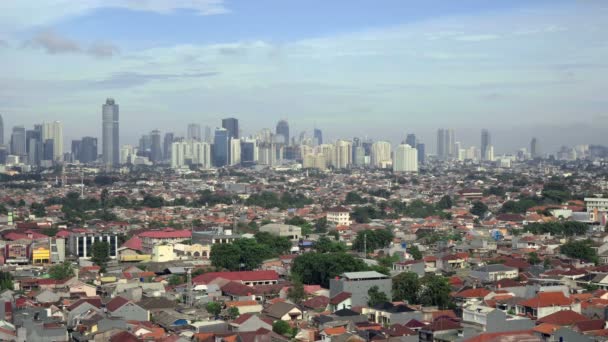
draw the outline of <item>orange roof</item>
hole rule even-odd
[[[562,310],[549,315],[543,317],[537,320],[537,323],[546,323],[563,326],[575,324],[575,323],[589,320],[588,318],[578,313],[571,310]]]
[[[555,331],[560,328],[560,327],[561,326],[548,323],[543,323],[533,328],[533,331],[548,335],[550,335]]]
[[[453,297],[462,298],[482,298],[492,292],[484,288],[477,288],[475,289],[470,289],[464,290],[453,295]]]
[[[332,328],[327,328],[323,330],[327,335],[338,335],[346,333],[346,328],[344,327],[336,327]]]
[[[251,300],[247,301],[236,301],[226,302],[226,304],[228,307],[232,307],[247,306],[258,305],[258,303],[254,300]]]
[[[563,306],[572,304],[572,300],[564,295],[564,293],[560,291],[561,292],[542,292],[538,293],[536,297],[526,300],[520,303],[520,305],[524,306],[537,308],[540,307],[547,307],[555,305]]]

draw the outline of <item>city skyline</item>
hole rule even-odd
[[[454,5],[438,1],[410,3],[387,1],[381,5],[361,4],[344,9],[341,2],[287,5],[270,1],[257,7],[242,1],[202,1],[174,2],[153,1],[147,8],[134,2],[89,3],[67,10],[59,3],[37,2],[35,6],[9,1],[0,4],[0,101],[6,132],[16,125],[30,126],[44,120],[63,121],[66,143],[82,136],[102,136],[96,128],[82,123],[98,119],[95,104],[105,97],[116,97],[123,106],[121,140],[133,144],[140,134],[159,128],[181,134],[185,123],[194,122],[215,127],[222,118],[233,116],[238,118],[246,136],[286,117],[294,132],[322,127],[327,141],[356,136],[400,142],[402,130],[415,132],[432,152],[436,127],[454,127],[457,139],[465,145],[477,144],[480,128],[489,128],[498,154],[528,146],[532,136],[543,142],[544,150],[557,150],[561,144],[607,144],[602,131],[608,128],[604,100],[599,90],[606,87],[606,68],[601,56],[605,54],[603,14],[607,9],[601,2],[535,1],[512,1],[500,4],[469,0]],[[232,27],[245,19],[246,33]],[[576,25],[583,16],[587,25]],[[206,32],[197,36],[188,31]],[[319,25],[308,25],[315,18]],[[135,31],[129,23],[137,23]]]

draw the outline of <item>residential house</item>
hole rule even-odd
[[[367,305],[368,299],[368,291],[372,286],[377,286],[380,292],[384,292],[390,301],[392,294],[392,280],[390,277],[375,271],[366,271],[362,272],[346,272],[336,279],[330,279],[330,298],[332,299],[340,293],[347,292],[351,294],[350,304],[353,306],[363,306]]]

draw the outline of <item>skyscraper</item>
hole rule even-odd
[[[417,144],[416,135],[414,134],[407,134],[405,141],[405,143],[409,145],[410,147],[414,147],[415,148]]]
[[[104,164],[109,167],[115,166],[119,165],[119,109],[119,105],[115,103],[114,99],[108,98],[102,108],[102,151]]]
[[[171,146],[174,140],[174,134],[170,132],[165,134],[163,142],[163,156],[165,160],[171,160],[172,146]]]
[[[161,134],[159,130],[153,130],[150,135],[151,139],[150,155],[150,159],[153,163],[157,163],[161,162],[163,157],[162,153],[161,140]]]
[[[423,143],[418,143],[416,146],[417,151],[418,163],[420,164],[425,162],[425,144]]]
[[[408,144],[402,144],[397,146],[394,157],[393,168],[394,172],[418,172],[418,161],[417,152],[416,148],[412,147]]]
[[[71,145],[71,151],[73,160],[76,160],[81,161],[81,160],[82,140],[72,140]]]
[[[539,144],[537,138],[533,137],[530,144],[530,150],[531,158],[534,159],[538,158],[540,157],[540,153]]]
[[[381,168],[386,168],[391,161],[391,146],[390,142],[384,141],[377,141],[372,144],[371,151],[371,163],[372,167]]]
[[[78,159],[81,163],[91,163],[96,161],[98,156],[98,142],[97,138],[93,137],[83,137],[81,141],[80,152]]]
[[[230,160],[229,158],[230,144],[230,139],[229,134],[227,130],[223,128],[216,128],[214,137],[213,152],[213,157],[214,165],[218,167],[222,167],[227,165]]]
[[[49,123],[42,123],[42,142],[45,143],[49,140],[53,140],[53,145],[52,158],[47,160],[62,161],[63,159],[63,128],[62,123],[58,121],[56,121]]]
[[[289,145],[290,141],[289,126],[288,122],[284,120],[280,120],[282,121],[279,121],[276,127],[276,135],[278,136],[282,136],[282,141],[280,141],[286,145]]]
[[[322,145],[323,143],[323,138],[322,131],[319,129],[315,128],[314,131],[314,144],[315,146]]]
[[[239,138],[239,128],[238,119],[234,118],[225,118],[227,119],[222,119],[222,128],[226,129],[228,132],[230,138],[237,139]]]
[[[188,125],[187,132],[187,140],[202,141],[201,125],[193,123]]]
[[[42,136],[42,125],[35,125],[33,130],[26,130],[26,150],[28,157],[28,163],[35,166],[39,165],[42,158],[43,149]]]
[[[486,129],[482,129],[481,134],[481,149],[480,147],[481,153],[481,159],[484,160],[488,160],[490,159],[488,155],[490,145],[492,144],[491,141],[491,136],[488,130]]]
[[[455,149],[455,137],[454,130],[452,129],[447,129],[446,132],[445,144],[446,144],[445,148],[446,154],[447,159],[454,159],[457,157],[458,153]]]
[[[3,145],[4,143],[4,125],[2,116],[0,113],[0,145]]]
[[[447,155],[446,146],[445,139],[446,141],[445,130],[443,129],[438,129],[437,134],[437,143],[436,154],[438,159],[441,160],[445,160]]]
[[[15,126],[12,131],[10,144],[11,148],[11,154],[23,157],[27,155],[26,144],[26,129],[22,126]]]

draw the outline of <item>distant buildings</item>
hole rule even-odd
[[[338,226],[350,226],[350,211],[341,206],[331,208],[326,211],[326,216],[327,222],[332,223]]]
[[[229,163],[230,141],[229,132],[224,128],[216,128],[214,137],[213,154],[213,162],[214,166],[219,167],[225,166]]]
[[[314,130],[313,137],[313,141],[315,146],[317,146],[323,144],[323,135],[321,130],[316,128]]]
[[[481,156],[482,160],[489,160],[487,161],[493,160],[493,156],[490,155],[491,145],[491,136],[488,130],[484,128],[481,132]]]
[[[72,143],[71,150],[73,158],[78,161],[85,164],[94,162],[97,160],[98,152],[98,145],[97,138],[91,137],[84,137],[80,140],[73,140]]]
[[[387,168],[391,163],[391,146],[390,142],[384,141],[377,141],[372,144],[371,149],[371,166],[377,168]]]
[[[439,129],[437,132],[437,158],[440,160],[447,160],[456,158],[457,154],[455,150],[455,137],[453,129]]]
[[[222,119],[222,128],[226,129],[228,132],[230,138],[237,139],[239,138],[239,128],[238,119],[234,118],[225,118],[227,119]]]
[[[418,172],[418,160],[417,149],[413,147],[408,144],[401,144],[396,148],[394,157],[393,168],[394,172]]]
[[[202,137],[201,126],[198,124],[193,123],[188,125],[187,130],[187,139],[190,140],[198,141],[202,141]]]
[[[63,161],[63,127],[62,123],[58,121],[47,123],[42,123],[42,142],[45,144],[49,144],[49,141],[52,141],[52,158],[44,158],[46,159],[60,162]]]
[[[203,168],[211,168],[211,147],[209,143],[192,140],[188,141],[177,141],[172,143],[171,154],[171,167],[175,169],[183,168],[192,165],[197,165]]]
[[[151,139],[150,154],[150,160],[154,163],[158,163],[162,161],[163,157],[161,143],[161,134],[159,130],[153,130],[150,135]]]
[[[112,98],[108,98],[102,108],[102,151],[104,164],[109,167],[116,166],[119,164],[119,107]]]
[[[0,116],[0,145],[3,145],[4,143],[4,124],[3,119],[1,113]]]
[[[530,144],[530,154],[532,159],[535,159],[540,157],[540,151],[539,144],[537,138],[533,137]]]
[[[27,155],[26,146],[26,132],[24,126],[15,126],[12,131],[10,144],[10,148],[11,154],[22,157],[24,157]]]
[[[279,141],[276,142],[281,143],[287,145],[291,144],[290,143],[290,138],[289,125],[287,121],[283,120],[279,121],[276,127],[276,133],[277,137],[281,137]]]

